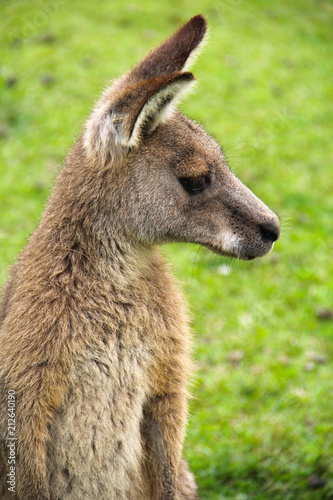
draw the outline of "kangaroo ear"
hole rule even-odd
[[[182,95],[188,91],[194,79],[193,75],[188,72],[181,73],[188,61],[193,58],[193,53],[202,42],[206,31],[206,21],[203,16],[199,15],[192,18],[167,40],[147,55],[121,82],[118,88],[114,89],[118,95],[112,107],[113,124],[118,133],[118,140],[122,145],[131,147],[137,144],[143,135],[152,131],[162,120],[167,118]]]
[[[194,76],[189,72],[183,72],[185,66],[203,39],[206,29],[206,22],[203,16],[199,15],[192,18],[173,35],[153,51],[131,71],[105,91],[101,99],[95,108],[86,126],[84,136],[84,143],[89,154],[93,154],[104,162],[110,157],[112,145],[120,144],[126,148],[135,146],[145,134],[153,131],[159,123],[168,117],[173,109],[175,104],[190,87],[194,80]]]
[[[205,19],[202,15],[198,15],[192,18],[173,35],[158,47],[150,52],[145,59],[138,64],[131,72],[129,76],[141,79],[145,79],[163,75],[169,75],[183,70],[190,57],[193,58],[193,52],[198,48],[202,41],[206,32],[207,24]]]
[[[159,123],[168,118],[174,109],[175,105],[184,94],[189,91],[194,82],[194,77],[191,72],[186,72],[175,75],[171,78],[161,78],[143,83],[125,95],[121,102],[118,101],[111,111],[111,117],[113,114],[113,123],[117,132],[118,140],[123,146],[132,147],[138,144],[143,136],[147,135],[153,131]]]

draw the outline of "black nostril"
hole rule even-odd
[[[263,240],[266,241],[274,242],[278,239],[279,235],[279,229],[274,223],[270,222],[266,222],[259,225],[259,230]]]

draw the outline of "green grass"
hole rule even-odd
[[[304,0],[272,2],[261,0],[199,0],[195,3],[188,0],[147,0],[129,3],[113,0],[94,2],[63,0],[46,1],[2,0],[0,42],[0,279],[3,284],[11,264],[36,225],[63,159],[100,91],[110,78],[117,77],[184,21],[200,11],[207,16],[210,24],[210,40],[194,69],[200,84],[182,106],[183,110],[205,126],[224,147],[231,167],[251,189],[282,217],[282,235],[271,255],[251,263],[231,262],[201,251],[190,245],[169,245],[162,250],[174,264],[175,273],[182,282],[192,313],[197,369],[192,386],[193,397],[185,452],[199,484],[202,499],[333,499],[333,321],[322,319],[319,309],[333,308],[333,205],[332,140],[333,100],[332,82],[333,2]]]

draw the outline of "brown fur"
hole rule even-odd
[[[156,243],[171,241],[199,242],[222,254],[248,259],[266,254],[280,233],[277,217],[232,174],[218,145],[197,125],[178,112],[170,113],[174,102],[193,80],[193,74],[182,71],[191,53],[202,40],[206,25],[202,16],[196,16],[135,68],[106,91],[97,105],[82,134],[67,158],[40,223],[14,267],[4,291],[0,314],[0,374],[1,388],[0,425],[3,442],[0,460],[0,498],[41,499],[193,500],[198,498],[195,482],[181,455],[186,418],[187,381],[190,370],[190,334],[184,304],[168,269],[155,247]],[[6,477],[7,390],[14,390],[16,397],[16,495],[7,492]],[[196,182],[206,176],[207,186],[197,192],[187,192],[183,181]]]

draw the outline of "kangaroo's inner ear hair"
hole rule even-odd
[[[141,138],[150,133],[162,122],[168,118],[172,113],[176,104],[184,94],[188,92],[194,83],[195,80],[193,74],[189,72],[185,72],[177,75],[163,83],[153,94],[149,96],[140,109],[137,110],[136,114],[132,116],[126,131],[126,126],[122,131],[122,144],[128,147],[132,147],[136,145],[140,142]]]

